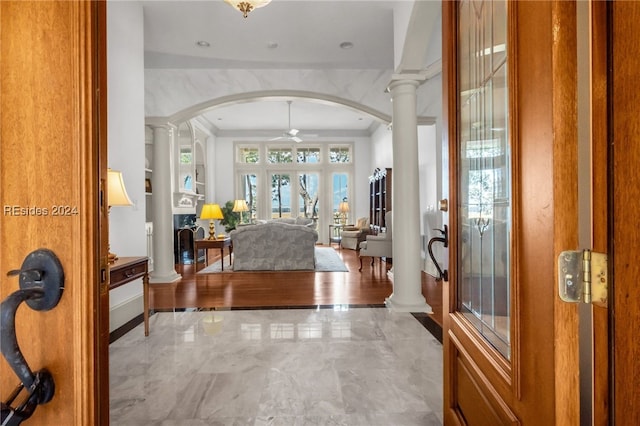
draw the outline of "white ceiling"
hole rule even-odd
[[[402,0],[391,1],[375,0],[273,0],[269,5],[252,11],[246,19],[223,0],[177,1],[142,1],[144,14],[145,68],[196,69],[283,69],[314,70],[371,69],[392,70],[394,65],[394,10],[410,7],[414,1]],[[217,128],[230,135],[254,130],[279,132],[288,129],[287,98],[254,102],[244,102],[216,108],[203,115]],[[368,132],[375,128],[377,122],[370,116],[350,109],[294,98],[291,109],[291,125],[303,134],[329,134],[337,131]],[[344,42],[352,43],[353,47],[346,49],[339,47]],[[197,41],[206,41],[209,47],[199,47]]]

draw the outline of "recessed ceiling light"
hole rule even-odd
[[[196,41],[196,45],[200,47],[210,47],[210,43],[206,41],[202,40],[198,40],[200,41]]]
[[[268,41],[267,46],[270,49],[274,49],[278,48],[279,44],[276,42],[269,42]]]
[[[352,42],[346,41],[339,44],[340,48],[345,49],[350,49],[355,45]]]

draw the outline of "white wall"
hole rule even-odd
[[[146,206],[144,182],[145,153],[144,112],[143,12],[141,4],[137,2],[124,2],[108,1],[107,6],[107,14],[108,126],[108,167],[122,172],[127,191],[134,204],[132,207],[113,207],[109,215],[110,241],[111,251],[121,257],[146,255],[145,210]],[[143,312],[141,279],[112,290],[110,294],[110,332]]]
[[[384,126],[379,126],[372,136],[371,139],[372,143],[371,146],[371,161],[369,165],[369,176],[375,168],[391,168],[393,164],[392,135],[392,130]]]

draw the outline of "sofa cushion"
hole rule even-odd
[[[360,229],[368,228],[369,224],[369,218],[367,217],[362,217],[358,219],[356,225],[357,228]]]

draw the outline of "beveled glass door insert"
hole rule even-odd
[[[511,356],[510,327],[510,313],[511,259],[510,244],[512,223],[511,160],[508,123],[507,48],[507,1],[461,1],[459,7],[458,38],[459,134],[458,191],[459,195],[458,216],[458,309],[488,342],[508,360]]]

